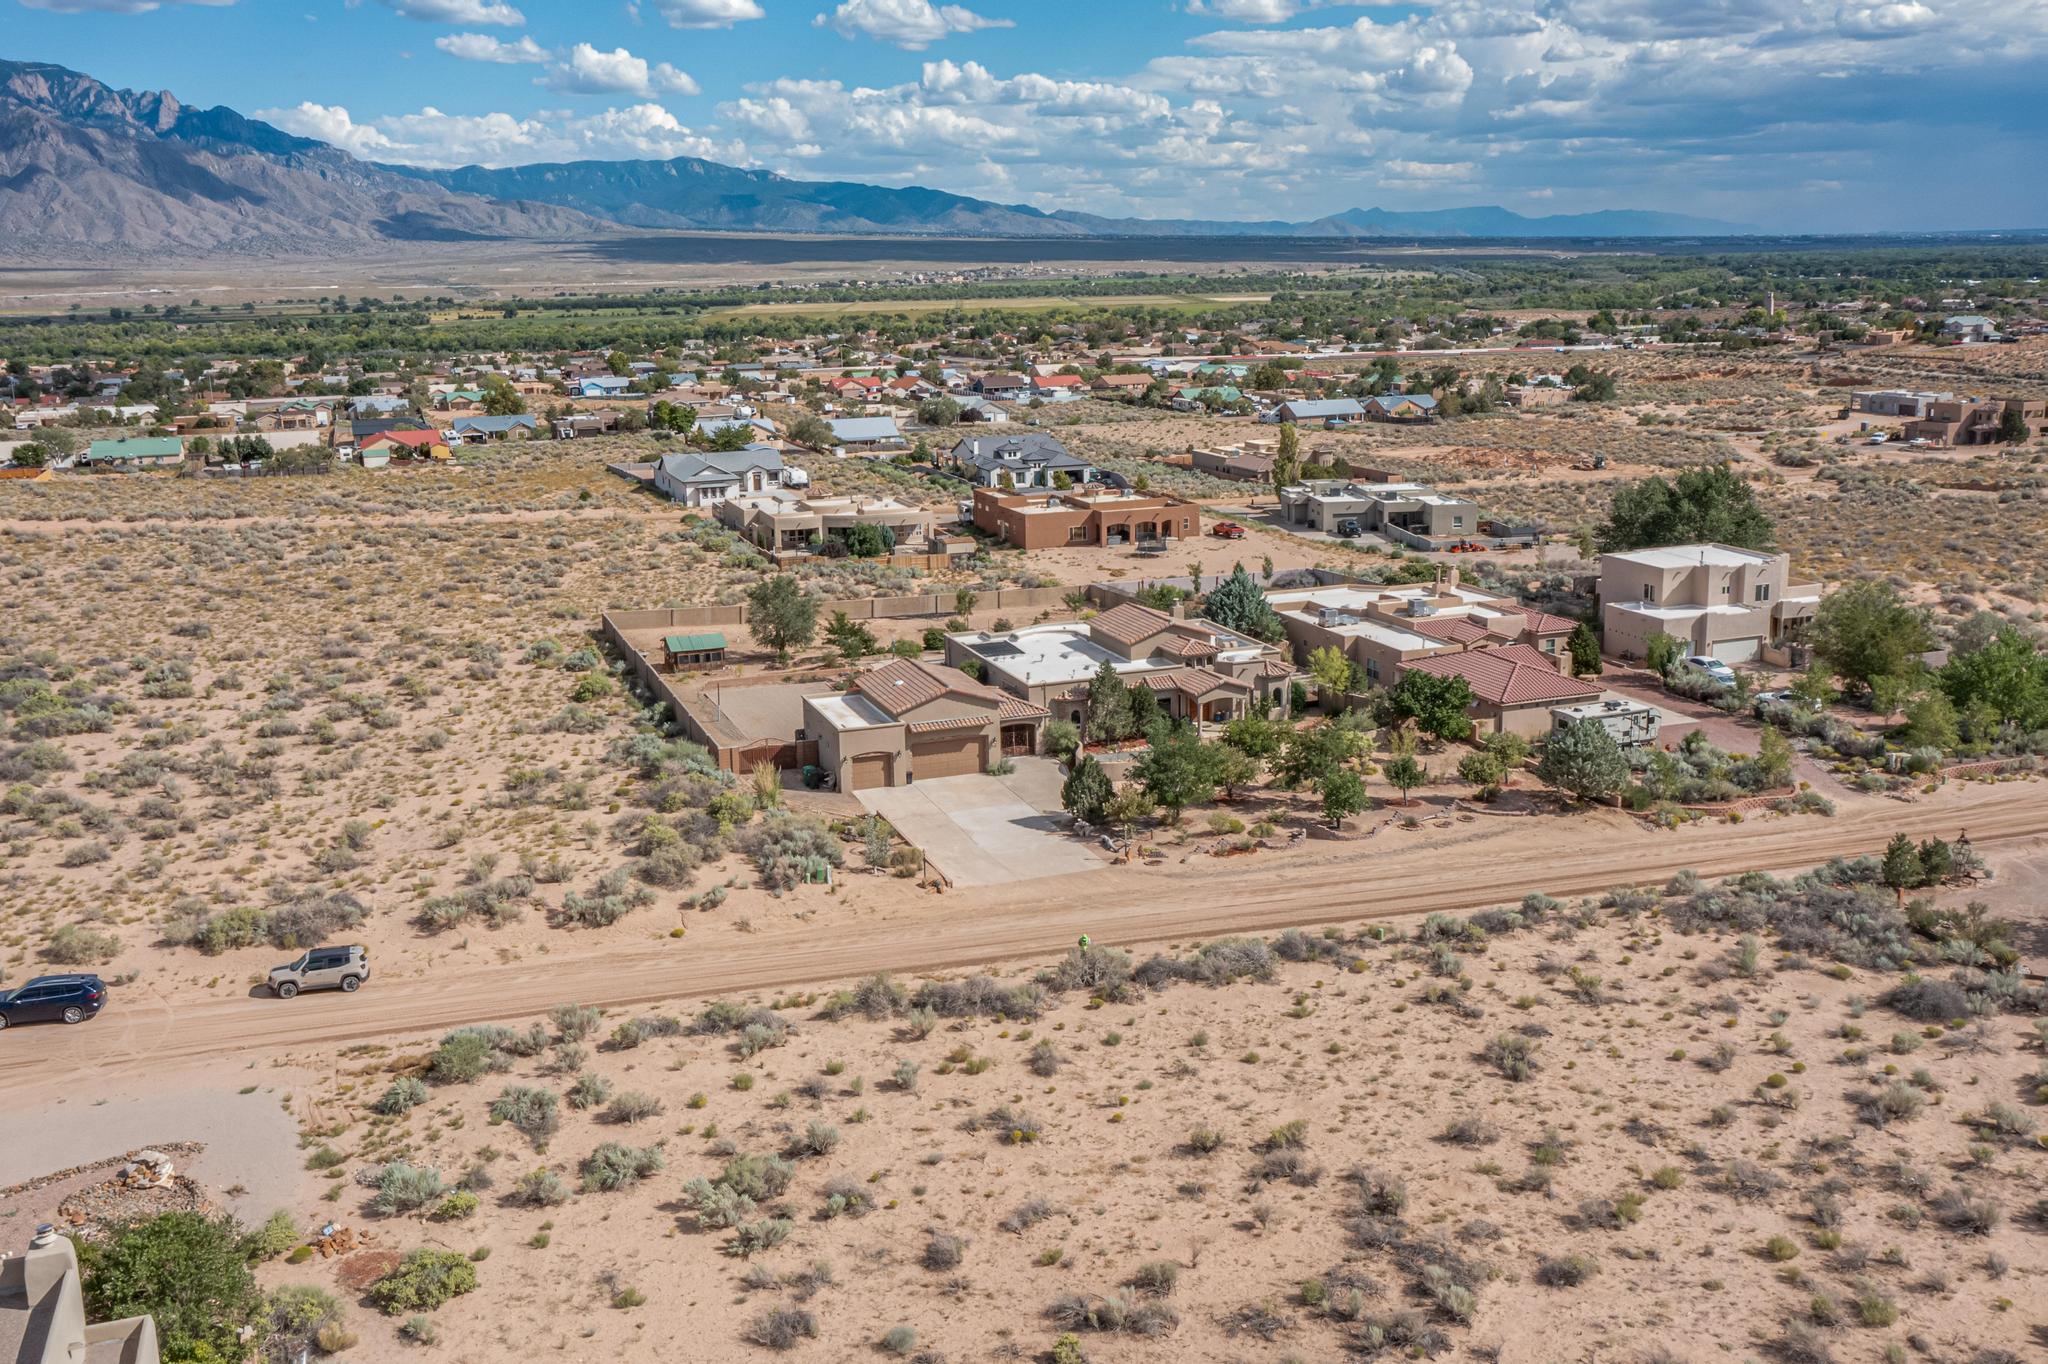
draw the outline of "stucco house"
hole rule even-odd
[[[1074,546],[1116,547],[1200,536],[1200,504],[1168,495],[1131,493],[1085,484],[1068,491],[1009,493],[977,486],[972,501],[972,521],[977,528],[1018,548],[1035,550]]]
[[[24,1364],[158,1364],[160,1353],[154,1320],[147,1315],[89,1324],[85,1308],[82,1277],[72,1242],[46,1223],[38,1227],[24,1254],[0,1259],[0,1357]]]
[[[1790,582],[1789,555],[1709,543],[1636,550],[1599,557],[1604,652],[1627,660],[1644,658],[1650,638],[1663,633],[1681,640],[1687,653],[1713,657],[1732,664],[1755,661],[1767,647],[1796,641],[1816,613],[1822,596],[1821,584]]]
[[[858,674],[849,690],[803,698],[804,738],[818,743],[818,761],[842,791],[904,785],[914,781],[983,773],[1001,757],[1037,753],[1047,708],[975,680],[959,669],[911,659],[896,659]]]
[[[872,525],[888,531],[893,545],[902,546],[929,540],[935,525],[934,513],[887,498],[831,497],[801,497],[785,490],[730,495],[718,503],[715,516],[762,550],[774,552],[801,551],[828,540],[843,540],[856,525]]]
[[[1393,686],[1404,668],[1419,660],[1468,650],[1521,644],[1551,660],[1554,672],[1568,659],[1568,640],[1577,622],[1464,586],[1456,569],[1447,569],[1437,583],[1388,586],[1367,583],[1341,584],[1268,593],[1268,602],[1279,616],[1296,661],[1304,663],[1315,650],[1331,646],[1357,664],[1367,679],[1380,686]]]

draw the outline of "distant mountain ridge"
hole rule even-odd
[[[585,240],[618,234],[622,229],[1037,238],[1138,237],[1655,237],[1740,234],[1752,229],[1708,219],[1627,209],[1531,218],[1496,206],[1411,212],[1358,208],[1307,222],[1119,218],[1001,203],[922,187],[895,188],[847,181],[807,181],[690,157],[440,169],[375,164],[228,109],[186,107],[168,92],[121,91],[58,65],[0,60],[0,255],[328,254],[404,242],[479,240]]]
[[[999,203],[922,187],[892,188],[845,181],[807,181],[690,157],[667,160],[587,161],[533,164],[497,169],[475,166],[447,170],[390,165],[381,169],[425,179],[461,193],[555,204],[632,226],[691,230],[1059,236],[1556,238],[1742,235],[1756,230],[1743,224],[1670,213],[1626,209],[1532,217],[1494,206],[1407,212],[1377,208],[1349,210],[1307,222],[1120,218]]]

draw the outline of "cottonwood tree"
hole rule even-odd
[[[1748,549],[1766,549],[1773,543],[1774,526],[1756,502],[1752,488],[1730,464],[1722,463],[1687,470],[1668,482],[1661,474],[1623,486],[1615,494],[1607,520],[1600,525],[1596,538],[1599,551],[1608,553],[1668,545],[1715,542]]]
[[[1161,727],[1152,734],[1148,751],[1133,765],[1133,775],[1148,797],[1167,812],[1168,823],[1177,823],[1184,808],[1213,798],[1220,771],[1222,748],[1203,743],[1193,729],[1182,726]]]
[[[1455,675],[1440,677],[1419,669],[1406,671],[1385,699],[1385,714],[1390,723],[1412,718],[1421,732],[1438,741],[1459,740],[1471,735],[1473,724],[1466,710],[1475,700],[1469,684],[1464,678]]]
[[[1867,694],[1878,677],[1905,675],[1920,655],[1934,646],[1927,610],[1908,602],[1886,581],[1863,581],[1845,586],[1822,601],[1809,636],[1815,652],[1843,682]]]

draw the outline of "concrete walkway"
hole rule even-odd
[[[1058,765],[1044,758],[1017,759],[1018,771],[1007,778],[976,775],[932,779],[901,787],[868,789],[855,793],[865,807],[887,819],[907,841],[921,848],[931,863],[960,887],[994,885],[1100,869],[1107,864],[1088,847],[1060,832],[1067,821],[1058,804],[1060,777]]]

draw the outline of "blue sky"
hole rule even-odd
[[[59,62],[123,87],[168,89],[190,104],[225,104],[372,159],[440,165],[694,155],[802,176],[921,184],[1008,201],[1115,214],[1306,218],[1351,207],[1425,208],[1496,202],[1529,214],[1628,206],[1702,214],[1784,230],[1884,230],[2048,225],[2048,6],[2043,0],[1437,0],[1402,5],[1338,0],[530,0],[0,0],[5,56]]]

